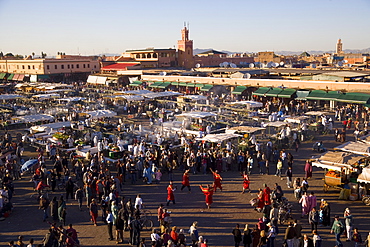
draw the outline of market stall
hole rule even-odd
[[[109,110],[96,110],[94,111],[89,111],[84,113],[88,115],[89,115],[91,119],[108,118],[116,116],[117,114],[116,112]]]
[[[338,146],[333,149],[336,150],[340,150],[345,152],[349,152],[362,155],[370,156],[370,144],[369,144],[359,141],[355,142],[348,142]]]
[[[336,152],[330,151],[316,158],[312,165],[318,167],[325,169],[324,182],[324,191],[326,191],[331,187],[342,188],[345,183],[355,183],[360,170],[363,166],[367,165],[368,157],[361,155],[351,153],[341,152]]]

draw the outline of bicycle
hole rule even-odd
[[[144,230],[152,230],[154,224],[152,220],[147,218],[145,215],[141,217],[140,217],[139,221],[142,226]]]

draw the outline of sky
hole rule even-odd
[[[61,0],[0,0],[0,52],[25,55],[45,53],[49,56],[54,56],[59,52],[84,55],[103,54],[120,54],[128,49],[159,48],[175,48],[185,22],[189,24],[189,35],[194,43],[194,48],[223,50],[239,52],[280,51],[310,51],[314,50],[327,51],[334,50],[338,38],[342,39],[344,49],[364,49],[370,47],[370,0],[188,0],[184,1],[168,0],[151,1],[147,0]]]

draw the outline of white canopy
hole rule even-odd
[[[274,122],[271,122],[265,123],[264,122],[263,127],[274,127],[278,128],[284,126],[288,125],[287,124],[286,122],[278,121]]]
[[[370,144],[365,143],[361,142],[348,142],[333,148],[336,150],[340,150],[357,154],[365,155],[370,156]]]
[[[190,99],[194,101],[207,100],[207,97],[202,95],[184,95],[181,97],[185,98]]]
[[[54,117],[50,115],[42,114],[37,114],[35,115],[29,115],[17,117],[15,118],[19,120],[19,121],[27,123],[28,122],[35,122],[48,120],[50,121],[54,119]]]
[[[186,112],[175,116],[177,117],[194,118],[201,118],[212,117],[217,116],[217,114],[210,112],[197,112],[193,111],[195,112]]]
[[[232,102],[228,104],[235,105],[248,105],[249,108],[258,108],[263,107],[263,103],[255,101],[238,101],[236,102]]]
[[[7,100],[19,98],[23,98],[23,96],[15,94],[1,94],[0,96],[0,100]]]
[[[152,99],[163,97],[169,97],[173,96],[182,95],[182,94],[178,92],[169,91],[165,91],[163,92],[152,92],[145,94],[140,94],[144,97]]]
[[[311,118],[307,116],[292,116],[294,117],[289,117],[285,118],[284,122],[285,121],[286,122],[293,123],[297,123],[299,124],[305,121],[305,120]]]
[[[336,152],[330,151],[325,153],[318,157],[316,161],[321,164],[332,165],[337,166],[348,167],[348,168],[355,164],[359,161],[367,157],[362,155],[352,153],[344,152]]]
[[[119,92],[116,93],[127,94],[141,95],[143,94],[152,93],[152,91],[146,90],[131,90],[127,91],[123,91]]]
[[[305,115],[309,115],[318,116],[325,115],[329,114],[329,112],[319,111],[308,111],[310,112],[306,112]]]
[[[52,93],[48,94],[42,94],[34,95],[31,97],[42,99],[56,98],[61,96],[60,95],[56,93]]]
[[[128,101],[143,101],[145,98],[143,96],[139,95],[111,95],[113,96],[109,96],[109,98],[123,98],[127,100]]]
[[[94,111],[84,112],[89,115],[93,119],[102,118],[109,117],[107,118],[112,117],[117,115],[117,113],[116,112],[109,110],[96,110]]]
[[[370,183],[370,167],[365,167],[367,168],[363,168],[361,174],[360,173],[357,179],[357,182]]]
[[[260,127],[246,126],[235,126],[237,127],[233,127],[226,130],[226,133],[242,132],[245,133],[252,133],[256,132],[260,130],[264,130],[265,128]]]
[[[86,98],[82,97],[69,97],[67,98],[61,98],[57,100],[62,101],[74,102],[86,100]]]
[[[63,127],[69,127],[71,126],[71,122],[67,121],[65,122],[59,122],[47,124],[35,126],[32,126],[30,129],[34,131],[41,132],[42,132],[48,129],[59,129]]]
[[[215,143],[221,143],[223,141],[238,137],[242,137],[242,135],[233,134],[229,134],[223,133],[225,134],[209,134],[202,138],[196,138],[196,140],[201,141],[205,141]]]
[[[341,165],[330,164],[326,163],[316,162],[312,162],[312,166],[321,167],[319,168],[327,169],[331,170],[340,171],[343,169],[348,168],[347,166]]]

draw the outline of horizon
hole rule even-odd
[[[80,1],[47,2],[40,0],[29,1],[25,0],[12,1],[8,0],[0,0],[0,27],[4,35],[0,42],[0,52],[27,55],[45,53],[49,56],[56,56],[58,52],[83,55],[112,54],[120,54],[130,49],[144,49],[148,47],[163,48],[177,48],[177,40],[181,39],[181,30],[184,26],[184,21],[189,26],[189,36],[194,42],[194,49],[209,49],[204,47],[212,47],[211,49],[223,51],[256,53],[262,51],[287,52],[316,51],[334,51],[338,39],[342,39],[343,50],[364,50],[370,48],[370,34],[366,32],[369,19],[367,14],[370,9],[370,1],[362,0],[347,1],[343,0],[314,0],[302,3],[291,0],[282,0],[278,2],[267,0],[262,4],[251,1],[232,0],[226,4],[221,0],[198,2],[190,0],[183,4],[175,4],[171,1],[164,0],[159,3],[146,0],[139,2],[113,0],[109,2],[80,0]],[[14,17],[15,8],[20,15]]]

